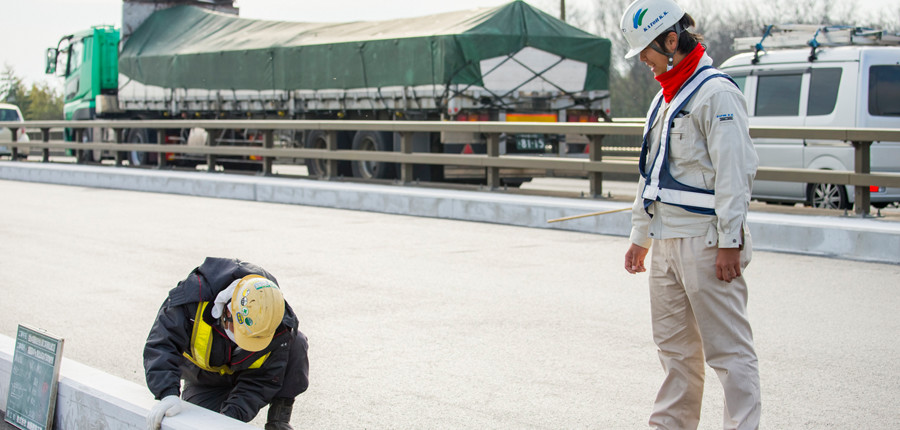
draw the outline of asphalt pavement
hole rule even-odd
[[[32,324],[66,338],[64,356],[138,384],[143,384],[141,350],[157,309],[168,291],[207,256],[235,256],[261,265],[277,276],[310,341],[311,387],[298,398],[292,422],[295,428],[328,429],[364,428],[627,429],[644,428],[662,372],[651,337],[646,275],[629,275],[620,267],[628,239],[615,236],[283,204],[43,184],[0,180],[3,202],[0,212],[0,283],[7,306],[0,315],[0,333],[13,337],[18,323]],[[895,400],[900,396],[899,344],[894,341],[900,328],[899,266],[757,251],[745,275],[750,286],[750,315],[760,361],[763,398],[763,429],[881,428],[900,428]],[[709,369],[700,429],[721,429],[722,394],[714,372]],[[261,428],[265,413],[254,421]]]

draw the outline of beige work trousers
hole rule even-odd
[[[743,275],[727,283],[716,278],[715,262],[718,250],[716,245],[703,236],[699,237],[653,240],[650,276],[650,291],[653,335],[666,376],[657,396],[649,423],[652,428],[672,430],[696,429],[699,423],[705,376],[704,360],[715,370],[723,387],[725,400],[723,429],[758,429],[761,411],[761,400],[757,357],[754,349],[751,329],[746,312],[748,293]],[[750,263],[753,245],[748,234],[741,255],[742,269]]]

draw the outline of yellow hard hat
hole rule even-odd
[[[271,341],[277,328],[282,322],[285,310],[285,302],[279,287],[273,281],[258,275],[247,275],[239,281],[233,292],[231,304],[235,341],[240,348],[250,351],[259,351],[265,349]]]

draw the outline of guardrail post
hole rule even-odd
[[[207,155],[207,172],[215,172],[215,166],[217,158],[214,154],[211,153]],[[206,131],[206,136],[207,136],[205,144],[208,147],[213,146],[213,138],[212,133],[205,129],[203,130]]]
[[[400,152],[404,154],[411,154],[412,150],[413,132],[400,132],[401,139],[400,146]],[[413,164],[409,163],[401,163],[401,182],[404,184],[409,184],[413,179]]]
[[[50,128],[41,128],[42,137],[42,141],[45,143],[49,142],[50,138]],[[43,147],[42,150],[42,162],[49,163],[49,155],[50,151],[49,147]]]
[[[120,145],[123,141],[123,128],[113,128],[115,143]],[[123,155],[123,151],[115,151],[115,164],[118,168],[122,166]]]
[[[76,164],[82,164],[84,159],[83,152],[84,154],[84,150],[77,148],[82,142],[84,132],[84,128],[74,128],[73,131],[74,138],[74,142],[76,146],[75,152],[76,160]]]
[[[166,165],[166,157],[165,152],[157,152],[157,169],[163,169]],[[157,141],[156,143],[161,149],[165,142],[165,129],[157,129]]]
[[[325,162],[326,170],[325,179],[328,180],[332,179],[338,176],[338,160],[334,159],[327,159],[326,164]],[[325,133],[326,149],[329,151],[333,151],[337,150],[337,131],[333,130],[327,130]]]
[[[489,133],[487,137],[487,147],[486,151],[489,158],[495,158],[499,157],[500,133]],[[500,187],[500,180],[499,167],[487,167],[487,186],[491,189],[496,189]]]
[[[274,146],[274,130],[264,130],[264,140],[263,144],[265,149],[272,149]],[[272,167],[273,161],[272,157],[268,156],[263,156],[263,163],[262,174],[269,177],[272,173]]]
[[[872,142],[868,141],[852,141],[855,152],[855,173],[860,174],[870,174],[870,149]],[[869,185],[855,185],[855,214],[860,217],[864,217],[868,215],[870,211],[871,198]]]
[[[602,161],[602,145],[603,135],[589,135],[589,160],[592,162],[597,162]],[[602,197],[603,192],[602,185],[603,176],[602,172],[589,172],[588,174],[590,194],[593,198]]]
[[[11,149],[11,161],[17,161],[18,157],[18,147],[13,145],[17,144],[18,134],[18,129],[13,127],[7,127],[11,132],[10,151]]]

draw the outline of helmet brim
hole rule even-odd
[[[645,47],[633,48],[627,52],[624,56],[625,59],[629,59],[637,55],[647,47],[643,46]]]

